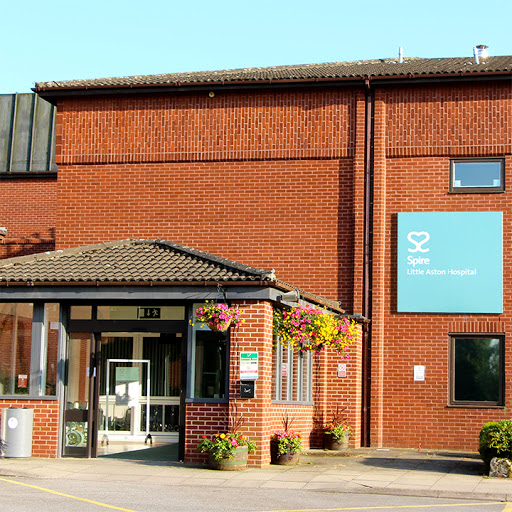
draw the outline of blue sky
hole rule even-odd
[[[174,72],[271,66],[396,57],[401,45],[405,56],[428,57],[470,56],[474,45],[487,44],[491,55],[512,55],[512,39],[510,32],[512,5],[510,0],[466,1],[434,0],[427,2],[400,0],[392,2],[381,0],[262,0],[251,2],[229,0],[207,1],[203,0],[175,1],[90,0],[81,3],[61,0],[35,1],[11,2],[2,5],[0,93],[29,92],[34,82],[71,79],[153,74]]]

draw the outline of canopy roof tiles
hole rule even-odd
[[[275,276],[273,272],[247,266],[169,241],[128,239],[124,240],[15,258],[0,260],[0,283],[62,283],[121,282],[125,283],[136,282],[207,282],[276,281]]]

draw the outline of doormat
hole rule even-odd
[[[103,455],[98,456],[102,458],[121,459],[127,460],[170,461],[178,462],[178,450],[179,446],[178,443],[167,443],[165,444],[159,444],[159,445],[141,449]]]

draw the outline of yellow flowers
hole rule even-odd
[[[306,306],[298,305],[289,311],[283,310],[274,310],[274,334],[279,336],[281,344],[302,351],[314,351],[319,352],[327,348],[331,348],[335,350],[347,360],[346,347],[356,339],[358,331],[356,322],[345,317],[338,317],[330,314],[325,311]]]

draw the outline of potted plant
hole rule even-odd
[[[211,301],[206,301],[206,305],[196,309],[195,313],[197,321],[207,325],[212,330],[222,332],[227,330],[231,326],[235,327],[241,324],[243,320],[240,318],[241,312],[237,306],[229,306],[223,303],[218,303]]]
[[[348,448],[349,438],[351,431],[350,427],[346,423],[340,422],[331,422],[324,425],[324,448],[327,450],[332,450],[343,451]]]
[[[323,426],[324,449],[329,450],[345,451],[348,447],[349,437],[351,433],[351,429],[347,422],[347,418],[343,414],[347,407],[344,407],[341,411],[338,405],[333,413],[331,421],[327,423]]]
[[[297,463],[302,449],[302,439],[300,434],[292,430],[291,429],[292,422],[286,414],[283,420],[284,429],[278,430],[272,434],[270,443],[271,461],[272,464],[285,465],[292,465]]]
[[[271,451],[271,463],[281,465],[292,465],[297,463],[302,449],[302,441],[300,433],[290,430],[277,430],[271,437],[270,449]]]
[[[226,423],[228,432],[221,433],[217,433],[210,437],[203,435],[198,447],[201,452],[208,452],[209,458],[209,465],[212,469],[229,470],[239,470],[247,468],[248,453],[256,450],[256,444],[247,437],[239,432],[239,430],[245,422],[243,415],[238,414],[237,405],[233,404],[230,407],[230,412],[226,416]]]
[[[202,440],[197,447],[202,452],[208,452],[209,456],[209,464],[212,469],[229,470],[238,470],[245,469],[247,465],[248,453],[256,450],[256,444],[248,438],[240,433],[236,432],[216,433],[210,438],[205,435],[202,436]]]

